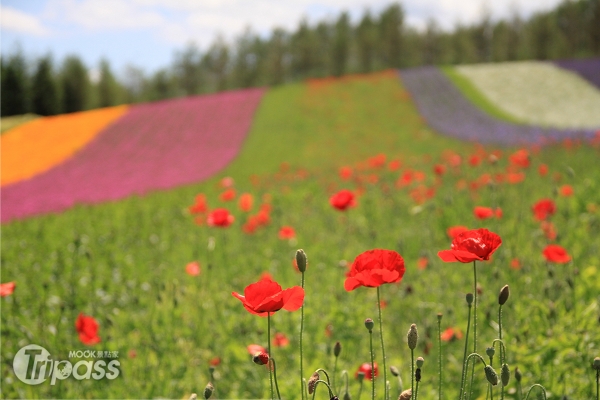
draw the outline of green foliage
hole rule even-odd
[[[76,56],[69,56],[64,60],[61,72],[62,94],[62,100],[63,104],[62,111],[66,113],[81,111],[87,109],[89,103],[90,89],[90,84],[87,69],[81,60]]]
[[[55,80],[55,76],[52,65],[52,60],[50,56],[47,56],[38,60],[37,68],[33,78],[32,87],[32,108],[34,113],[43,116],[55,115],[59,113],[60,108],[58,88]]]
[[[3,56],[1,60],[2,65],[1,78],[1,116],[13,116],[27,113],[30,106],[29,102],[30,90],[28,83],[27,68],[27,63],[20,49],[5,60]]]

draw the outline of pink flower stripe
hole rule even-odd
[[[226,92],[212,95],[190,97],[132,106],[129,112],[101,133],[87,146],[65,162],[29,180],[5,186],[1,193],[2,209],[1,222],[52,212],[61,212],[79,203],[92,204],[124,198],[133,194],[142,195],[154,190],[168,189],[208,178],[222,169],[239,153],[243,141],[249,130],[252,119],[265,90],[260,88]]]

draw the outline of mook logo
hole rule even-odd
[[[48,350],[36,344],[30,344],[20,349],[15,356],[13,360],[13,369],[18,379],[23,382],[30,385],[37,385],[42,383],[49,379],[51,385],[55,385],[57,380],[64,380],[72,376],[78,380],[90,379],[99,380],[106,378],[112,380],[118,377],[120,373],[119,369],[120,365],[119,361],[115,359],[111,360],[107,363],[104,359],[92,360],[83,360],[79,361],[74,364],[67,360],[53,360]],[[70,352],[70,356],[92,358],[97,356],[100,357],[105,353],[110,353],[110,355],[116,357],[117,352],[107,352],[88,350],[82,351]]]

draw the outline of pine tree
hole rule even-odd
[[[6,63],[2,60],[1,95],[1,115],[5,116],[20,115],[29,112],[29,89],[27,83],[27,67],[25,59],[20,49],[9,57]]]
[[[404,16],[404,12],[400,4],[392,4],[381,13],[380,20],[380,25],[382,44],[382,57],[388,67],[397,68],[403,66],[402,53],[403,53],[402,44],[402,36]]]
[[[378,39],[376,27],[369,10],[367,10],[364,15],[356,30],[356,39],[358,47],[358,54],[361,72],[366,73],[372,71],[376,52]]]
[[[335,76],[342,76],[346,71],[349,57],[350,37],[350,24],[348,12],[343,12],[338,19],[335,25],[332,54],[332,74]]]
[[[119,103],[118,94],[119,96],[119,86],[111,71],[109,63],[107,60],[103,59],[100,63],[100,77],[97,88],[98,90],[98,103],[99,107],[106,107],[113,106]]]
[[[51,55],[45,57],[38,60],[36,71],[32,83],[32,111],[36,114],[45,116],[58,114],[60,105],[59,102],[58,89],[53,71]]]
[[[66,113],[81,111],[86,109],[88,105],[89,88],[90,86],[87,70],[81,60],[76,56],[69,56],[64,60],[61,73],[63,98],[63,111]]]

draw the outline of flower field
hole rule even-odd
[[[510,62],[456,66],[457,71],[470,79],[479,90],[499,107],[505,111],[530,124],[560,128],[600,128],[600,90],[577,74],[558,67],[551,63],[530,61]]]
[[[553,62],[558,66],[576,73],[598,88],[600,88],[600,57],[595,59],[575,60],[562,60]]]
[[[235,157],[250,126],[251,118],[263,92],[258,89],[134,106],[121,118],[105,129],[99,137],[83,149],[45,173],[37,175],[31,179],[3,187],[2,194],[2,222],[42,213],[63,211],[77,203],[95,203],[119,199],[135,194],[144,194],[151,190],[166,189],[207,178],[221,169]],[[52,121],[36,120],[2,136],[3,151],[18,153],[5,147],[5,139],[14,139],[9,143],[16,148],[20,140],[30,142],[39,151],[53,155],[66,157],[67,141],[51,137],[56,146],[39,147],[38,143],[22,136],[34,134],[32,125],[38,123],[52,123]],[[23,160],[24,155],[6,160],[8,171],[21,171],[17,167]],[[88,114],[81,115],[87,123],[93,116]],[[73,141],[83,136],[72,134]],[[126,108],[114,109],[122,113]],[[64,127],[63,133],[72,131]],[[46,161],[38,156],[36,160]],[[21,130],[27,130],[21,136]]]
[[[136,106],[71,159],[30,180],[3,187],[2,299],[1,396],[5,398],[189,398],[192,392],[212,398],[341,398],[504,399],[552,398],[595,399],[598,376],[592,361],[600,355],[600,261],[597,237],[600,233],[600,170],[595,167],[600,151],[600,141],[593,130],[541,129],[494,120],[466,101],[438,69],[426,69],[317,80],[274,88]],[[21,347],[34,343],[46,348],[55,360],[69,360],[80,367],[59,371],[57,381],[28,385],[15,376],[13,359]],[[8,204],[26,204],[49,203],[57,213],[35,216],[22,206],[5,219]],[[117,372],[98,380],[84,377],[93,364],[119,362]],[[73,193],[79,193],[76,207],[55,207]],[[220,119],[226,104],[239,112]],[[95,356],[70,356],[78,350],[96,351]],[[41,182],[35,191],[25,183]],[[236,132],[243,121],[249,130]]]

